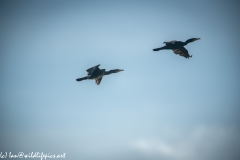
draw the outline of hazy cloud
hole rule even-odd
[[[240,155],[237,149],[240,149],[240,145],[239,132],[235,130],[231,129],[217,128],[203,127],[199,127],[194,130],[186,137],[173,143],[167,142],[159,138],[155,138],[141,139],[134,142],[133,147],[149,158],[159,158],[177,160],[192,160],[190,159],[199,160],[203,159],[206,160],[212,160],[216,159],[221,160],[228,159],[235,160],[240,159]]]

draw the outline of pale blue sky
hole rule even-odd
[[[21,152],[42,152],[56,154],[66,153],[68,159],[74,160],[78,159],[85,160],[108,159],[131,160],[138,159],[185,160],[196,159],[215,160],[228,159],[232,155],[232,160],[239,159],[240,140],[239,136],[240,130],[239,122],[240,90],[239,63],[240,57],[238,49],[240,33],[239,15],[239,2],[235,1],[150,1],[146,1],[8,1],[0,1],[0,24],[1,88],[1,151]],[[152,49],[163,46],[163,41],[178,40],[183,41],[194,37],[202,39],[186,46],[189,52],[193,57],[188,59],[175,55],[169,49],[153,53]],[[86,76],[85,70],[100,63],[100,68],[111,69],[124,69],[124,71],[104,77],[99,87],[91,80],[76,82],[76,78]]]

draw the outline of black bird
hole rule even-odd
[[[103,76],[108,75],[114,73],[121,72],[119,71],[123,71],[125,70],[116,69],[108,71],[105,71],[105,69],[99,69],[100,64],[98,65],[97,65],[86,70],[88,74],[86,77],[84,77],[76,79],[76,81],[80,81],[88,79],[95,79],[96,84],[99,85],[101,82]]]
[[[200,39],[201,38],[192,38],[185,41],[186,42],[178,41],[174,40],[169,42],[164,42],[165,44],[166,45],[160,48],[156,48],[152,50],[155,51],[157,51],[165,49],[171,49],[174,53],[184,57],[188,59],[190,58],[188,57],[192,57],[192,55],[190,56],[188,53],[187,49],[186,49],[183,47],[189,43],[193,42]]]

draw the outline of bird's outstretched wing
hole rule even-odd
[[[95,70],[100,69],[98,68],[100,65],[101,64],[97,65],[86,70],[88,72],[88,76],[91,76]]]
[[[102,77],[100,78],[96,78],[95,81],[98,86],[101,82],[102,78]]]
[[[173,40],[171,41],[167,42],[163,42],[167,45],[173,45],[177,43],[179,41]]]
[[[157,51],[165,49],[172,49],[172,47],[165,45],[167,46],[165,46],[158,48],[153,49],[153,51]]]
[[[173,50],[174,53],[184,57],[186,58],[193,57],[191,56],[190,56],[187,50],[187,49],[184,48],[184,47],[180,47],[182,48],[174,49]]]
[[[86,77],[78,78],[77,77],[76,81],[80,81],[88,79],[87,75]]]

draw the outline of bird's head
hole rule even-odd
[[[121,71],[125,71],[124,70],[118,69],[114,70],[116,71],[116,73]]]
[[[104,75],[108,75],[113,73],[117,73],[121,71],[125,71],[124,70],[118,69],[113,69],[115,70],[105,71]]]
[[[201,38],[191,38],[186,41],[186,42],[191,43],[189,42],[193,42],[200,39]]]
[[[195,41],[201,39],[199,38],[191,38],[185,41],[185,45],[187,45],[187,44]]]
[[[200,39],[201,38],[192,38],[192,42],[193,42]]]

